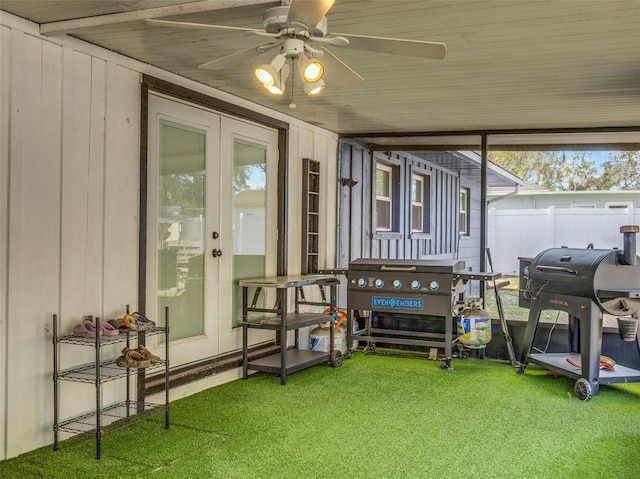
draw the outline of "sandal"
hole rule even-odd
[[[160,357],[157,356],[153,354],[143,345],[139,345],[137,348],[137,352],[145,359],[151,360],[150,361],[152,365],[157,363],[160,361]]]
[[[108,322],[103,320],[100,324],[101,333],[106,336],[116,336],[120,334],[120,330],[112,325]]]
[[[149,329],[155,327],[155,323],[144,316],[141,313],[136,312],[132,313],[126,313],[123,317],[123,321],[126,327],[132,330],[141,331]]]
[[[95,325],[91,321],[85,320],[80,324],[76,325],[73,329],[73,335],[79,337],[85,337],[96,338],[96,330],[97,332]],[[102,329],[97,333],[102,336]]]
[[[145,358],[135,350],[131,350],[125,347],[122,351],[123,355],[117,358],[116,363],[119,367],[132,368],[145,368],[151,365],[151,360]]]
[[[117,319],[112,319],[107,321],[107,323],[123,332],[129,331],[129,329],[125,324],[123,318],[115,318]]]

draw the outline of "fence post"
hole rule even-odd
[[[552,243],[552,247],[557,247],[556,240],[556,219],[555,206],[550,206],[547,208],[548,214],[549,224],[547,230],[546,230],[551,236]]]

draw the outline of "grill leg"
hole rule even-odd
[[[526,366],[528,357],[532,347],[540,316],[540,312],[537,302],[532,301],[530,312],[524,336],[523,345],[521,355],[519,372],[523,372]]]
[[[594,304],[586,310],[588,315],[583,316],[581,326],[586,326],[581,329],[580,342],[582,369],[582,377],[589,382],[591,389],[591,395],[597,395],[599,388],[599,379],[600,361],[602,342],[602,334],[601,336],[603,317],[602,313],[596,305]]]

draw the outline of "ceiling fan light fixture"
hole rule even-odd
[[[316,59],[307,57],[305,56],[301,56],[299,62],[299,68],[301,72],[303,79],[307,82],[311,83],[315,82],[319,80],[323,77],[324,71],[324,67],[322,63]]]
[[[318,81],[304,84],[304,90],[306,94],[306,95],[311,96],[317,95],[319,93],[324,89],[326,85],[323,79],[319,79]]]
[[[263,64],[257,67],[254,71],[255,75],[265,88],[267,88],[275,83],[286,62],[286,57],[280,53],[273,58],[268,64]]]
[[[286,81],[289,75],[290,71],[290,66],[286,63],[277,75],[274,82],[267,84],[263,83],[263,86],[271,93],[275,95],[281,95],[284,93]]]

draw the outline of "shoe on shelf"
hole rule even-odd
[[[73,336],[84,337],[95,338],[97,330],[95,326],[91,321],[86,320],[79,324],[73,327]],[[102,331],[98,331],[98,335],[102,335]]]
[[[119,329],[120,332],[125,332],[129,331],[129,329],[125,324],[123,318],[115,318],[117,319],[112,319],[107,321],[108,325],[109,324],[115,328]]]
[[[150,359],[145,359],[137,350],[133,350],[125,347],[122,351],[123,355],[116,359],[116,363],[119,367],[132,368],[146,368],[152,364]]]
[[[145,359],[149,359],[152,365],[157,363],[160,361],[160,357],[157,356],[153,354],[143,345],[139,345],[137,348],[137,352]]]
[[[103,335],[108,336],[116,336],[120,334],[120,330],[108,322],[106,321],[101,321],[100,324],[100,328],[102,332]]]
[[[141,331],[147,330],[152,328],[156,326],[154,322],[150,320],[140,313],[135,312],[133,313],[126,313],[123,317],[123,321],[126,327],[132,330]]]

